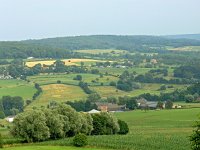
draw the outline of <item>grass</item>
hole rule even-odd
[[[34,87],[33,83],[27,83],[26,81],[20,80],[16,80],[12,79],[14,80],[0,80],[0,99],[3,96],[9,95],[12,96],[20,96],[25,100],[27,99],[31,99],[33,95],[36,91],[36,89]]]
[[[42,74],[42,75],[31,76],[27,78],[30,80],[30,81],[38,83],[41,85],[52,84],[57,83],[58,80],[65,84],[69,84],[78,85],[79,81],[75,80],[72,79],[78,75],[78,74],[52,74],[50,75],[46,74]],[[112,81],[117,81],[118,79],[117,77],[109,76],[105,76],[102,78],[99,77],[101,76],[94,74],[79,74],[80,75],[82,76],[82,81],[89,83],[91,85],[100,85],[98,84],[103,83],[105,84]],[[92,83],[92,80],[96,80],[98,77],[98,83]]]
[[[52,101],[61,102],[77,100],[83,99],[87,97],[87,93],[86,95],[83,90],[78,86],[69,85],[59,84],[48,84],[50,85],[45,85],[41,86],[43,92],[39,97],[39,98],[32,102],[28,107],[29,108],[33,106],[46,106]]]
[[[87,59],[63,59],[62,61],[66,62],[65,63],[65,65],[70,65],[68,66],[73,65],[77,65],[77,63],[82,62],[99,62],[102,60]],[[45,65],[43,64],[47,65],[51,65],[57,60],[44,60],[36,61],[38,60],[34,61],[28,61],[26,62],[26,66],[31,67],[36,66],[34,65],[38,64]]]
[[[82,53],[93,54],[99,54],[104,53],[117,54],[126,53],[128,52],[124,50],[120,50],[108,49],[94,49],[92,50],[77,50],[76,52]]]
[[[183,47],[179,47],[175,48],[169,47],[168,50],[182,51],[200,51],[200,46],[185,46]]]
[[[114,135],[88,136],[89,146],[92,146],[104,148],[120,149],[127,150],[153,150],[157,149],[162,150],[186,150],[190,149],[189,137],[192,133],[193,128],[192,127],[193,123],[197,120],[197,116],[200,112],[199,109],[176,109],[172,110],[164,110],[158,111],[152,110],[147,112],[139,110],[127,112],[115,113],[118,118],[123,120],[127,122],[129,126],[130,130],[129,134],[125,135]],[[72,142],[72,138],[68,138],[55,141],[49,141],[37,144],[41,145],[55,145],[70,146]]]
[[[144,74],[148,72],[148,71],[152,69],[153,68],[142,68],[136,67],[138,68],[95,68],[98,69],[101,73],[105,73],[108,72],[108,74],[116,75],[120,75],[126,70],[130,72],[130,73],[134,71],[138,73],[139,74]]]
[[[159,90],[159,89],[162,84],[142,84],[142,88],[141,89],[137,89],[129,92],[121,91],[122,90],[117,90],[115,87],[111,86],[94,86],[90,88],[94,90],[98,93],[99,93],[102,98],[105,98],[111,96],[117,97],[122,96],[134,96],[132,97],[138,96],[145,93],[149,93],[153,94],[158,95],[162,92],[172,92],[176,89],[180,89],[185,87],[185,85],[174,85],[173,84],[174,88],[167,88],[166,90],[162,91]]]
[[[86,148],[88,147],[82,148],[73,147],[59,146],[41,146],[31,145],[29,146],[19,146],[13,147],[3,148],[6,150],[83,150],[81,149],[88,150],[99,150],[101,149],[93,148]]]

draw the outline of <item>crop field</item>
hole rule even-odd
[[[97,69],[102,73],[106,73],[107,72],[109,74],[116,75],[120,75],[126,70],[130,72],[131,73],[134,71],[139,74],[144,74],[148,72],[148,71],[152,69],[153,68],[141,68],[137,67],[139,68],[95,68]]]
[[[70,65],[68,66],[73,65],[77,65],[77,63],[84,62],[101,62],[101,60],[87,59],[63,59],[62,61],[66,62],[65,63],[65,65]],[[28,61],[26,62],[26,66],[31,67],[35,66],[36,64],[47,65],[51,65],[56,61],[54,60],[42,60],[40,61]]]
[[[42,75],[32,76],[28,77],[29,80],[33,82],[35,82],[41,85],[49,84],[53,84],[57,82],[59,80],[63,83],[65,84],[69,84],[78,85],[79,81],[72,79],[75,77],[79,74],[54,74],[46,75],[48,74],[44,74]],[[101,76],[94,74],[80,74],[80,75],[82,76],[82,81],[86,82],[93,85],[97,85],[93,83],[92,84],[92,80],[94,80],[98,81],[98,85],[101,83],[105,83],[113,81],[117,81],[118,79],[117,77],[109,76],[105,76],[102,78],[99,77]],[[98,80],[97,79],[98,77]]]
[[[170,48],[167,49],[169,50],[182,51],[200,51],[200,46],[184,46],[184,47]]]
[[[31,145],[29,146],[24,146],[8,147],[3,149],[8,150],[83,150],[81,149],[88,150],[101,150],[103,149],[98,149],[93,147],[91,148],[86,148],[88,147],[82,148],[73,147],[61,146],[43,146]],[[107,150],[105,149],[104,149],[102,150]]]
[[[142,88],[141,89],[137,89],[129,92],[121,91],[122,90],[117,90],[115,87],[111,86],[92,86],[91,89],[92,89],[98,93],[101,97],[105,98],[111,96],[117,97],[122,96],[138,96],[145,93],[149,93],[153,94],[158,95],[162,92],[171,92],[175,90],[176,89],[180,89],[185,88],[185,85],[173,85],[173,88],[169,88],[163,91],[161,91],[159,90],[161,85],[163,84],[142,84]]]
[[[96,147],[107,148],[125,150],[157,150],[155,149],[164,150],[189,150],[190,146],[189,137],[192,133],[194,121],[197,120],[197,117],[200,112],[199,108],[193,109],[185,109],[163,110],[158,111],[152,110],[146,112],[139,110],[127,112],[115,113],[118,118],[123,120],[127,122],[129,126],[130,130],[129,134],[125,135],[114,135],[92,136],[88,137],[89,142],[89,146],[94,146]],[[62,139],[62,140],[42,142],[37,144],[41,145],[55,145],[70,146],[72,142],[72,138]]]
[[[16,80],[12,79],[14,80],[0,80],[0,99],[3,96],[8,96],[6,95],[15,96],[20,96],[25,100],[27,99],[31,99],[33,95],[36,91],[36,89],[35,89],[33,84],[31,83],[27,83],[26,81],[20,80]]]
[[[127,51],[126,50],[122,50],[108,49],[95,49],[93,50],[77,50],[76,52],[84,53],[93,54],[100,54],[105,53],[116,54],[127,53]]]
[[[83,99],[87,97],[87,93],[86,95],[83,90],[78,86],[69,85],[59,84],[48,84],[50,85],[45,85],[41,86],[43,92],[39,97],[37,100],[33,101],[29,107],[36,106],[47,106],[48,103],[52,101],[61,102],[77,100]]]

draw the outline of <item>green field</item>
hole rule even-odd
[[[100,150],[102,149],[92,148],[78,148],[74,147],[58,146],[40,146],[32,145],[30,146],[19,146],[13,147],[3,148],[6,150],[82,150],[80,149],[89,150]]]
[[[43,91],[42,93],[37,100],[33,101],[28,107],[29,108],[33,106],[47,106],[50,102],[54,101],[59,102],[73,101],[76,100],[85,99],[87,96],[82,89],[78,86],[69,85],[59,84],[48,84],[50,85],[45,85],[41,86],[41,87]]]
[[[164,150],[189,150],[190,148],[189,136],[191,135],[193,129],[192,126],[197,119],[197,115],[200,113],[200,109],[196,108],[197,109],[186,109],[166,110],[156,111],[154,110],[145,112],[140,110],[120,113],[115,113],[116,116],[121,119],[126,121],[128,123],[130,130],[129,134],[125,135],[114,135],[92,136],[88,136],[89,142],[89,146],[94,146],[104,148],[108,148],[124,150],[157,150],[155,149]],[[72,138],[62,139],[62,140],[42,142],[37,144],[41,145],[55,145],[70,146],[72,142]]]
[[[0,80],[0,99],[3,96],[9,95],[12,96],[19,96],[23,97],[24,100],[28,99],[32,99],[33,94],[36,92],[36,88],[35,90],[34,85],[33,83],[27,83],[26,81],[20,80],[16,80],[12,79],[14,80]]]
[[[139,68],[95,68],[98,69],[101,73],[105,73],[108,72],[108,74],[116,75],[120,75],[125,71],[127,70],[128,71],[131,73],[134,71],[139,74],[144,74],[148,72],[148,71],[152,69],[153,68],[141,68],[137,67]]]
[[[185,88],[185,85],[174,85],[173,84],[174,88],[167,88],[166,90],[162,91],[159,90],[161,85],[163,84],[142,84],[142,88],[141,89],[137,89],[129,92],[121,91],[122,90],[117,90],[116,87],[110,86],[95,86],[89,87],[98,93],[101,97],[105,98],[111,96],[117,97],[122,96],[130,96],[135,97],[145,93],[149,93],[153,94],[158,95],[162,92],[166,93],[167,92],[172,92],[176,89],[180,89]]]
[[[83,149],[94,149],[99,148],[108,149],[131,150],[153,150],[157,149],[162,150],[189,150],[190,148],[189,136],[192,134],[193,127],[192,126],[197,119],[198,114],[200,114],[200,108],[194,108],[192,109],[184,109],[162,110],[155,110],[143,111],[139,110],[117,113],[113,114],[118,118],[123,120],[127,122],[129,126],[130,132],[126,135],[106,135],[92,136],[88,136],[88,148]],[[63,147],[66,146],[72,146],[72,142],[73,138],[67,138],[65,139],[57,140],[38,143],[33,144],[27,144],[18,147],[4,148],[10,150],[24,150],[22,149],[30,150],[34,149],[49,150],[53,150],[62,149],[60,150],[77,149],[73,147]],[[5,133],[7,132],[1,129],[1,133]]]
[[[76,52],[82,53],[93,54],[98,54],[105,53],[116,54],[127,53],[127,51],[123,50],[108,49],[96,49],[92,50],[77,50]]]
[[[58,79],[59,80],[64,84],[67,84],[78,85],[79,81],[75,80],[72,79],[78,75],[81,75],[82,77],[82,81],[86,82],[91,85],[100,85],[98,84],[103,83],[105,84],[112,81],[117,81],[118,79],[117,77],[109,76],[105,76],[102,78],[99,77],[101,76],[94,74],[49,74],[51,75],[45,74],[41,74],[43,75],[32,76],[28,77],[29,80],[36,83],[41,84],[39,85],[53,84],[57,83]],[[98,83],[93,83],[92,80],[96,80],[98,77]]]
[[[200,51],[200,46],[185,46],[184,47],[180,47],[174,48],[170,47],[166,48],[169,50],[182,51]]]

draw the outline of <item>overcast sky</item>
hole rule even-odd
[[[177,34],[200,33],[200,0],[0,0],[0,40],[17,40],[66,36],[81,35],[104,34],[131,35],[162,35]]]

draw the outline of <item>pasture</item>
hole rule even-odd
[[[105,76],[102,78],[100,78],[100,76],[96,74],[85,74],[81,73],[83,74],[48,74],[44,74],[33,76],[28,77],[29,80],[36,83],[41,84],[39,85],[53,84],[57,83],[58,80],[65,84],[69,84],[78,85],[79,81],[75,80],[72,79],[78,75],[81,75],[82,77],[82,81],[86,82],[91,85],[100,85],[98,84],[103,83],[105,84],[112,81],[117,81],[118,79],[117,77],[111,76]],[[92,80],[93,80],[98,83],[93,83]]]
[[[41,95],[37,98],[38,99],[34,101],[27,107],[29,108],[33,106],[47,106],[50,102],[54,101],[59,102],[63,102],[77,100],[83,99],[87,97],[87,93],[86,95],[83,90],[78,86],[69,85],[59,84],[47,84],[49,85],[45,85],[41,86],[41,87],[43,91]]]
[[[24,146],[8,147],[3,149],[8,150],[83,150],[81,149],[88,150],[100,150],[102,149],[93,148],[95,147],[89,148],[81,148],[73,147],[69,146],[71,147],[65,146],[43,146],[31,145],[29,146]],[[107,150],[105,149],[104,149],[102,150]]]
[[[200,51],[200,46],[186,46],[182,47],[178,47],[176,48],[169,47],[168,50],[181,51]]]
[[[77,50],[76,52],[82,53],[93,54],[100,54],[104,53],[109,54],[118,54],[127,53],[129,52],[125,50],[121,50],[109,49],[96,49],[92,50]]]
[[[186,150],[190,149],[189,137],[192,133],[194,121],[198,119],[197,116],[200,112],[200,109],[196,108],[197,109],[185,109],[163,110],[158,111],[152,110],[146,112],[139,110],[127,112],[115,113],[118,118],[123,120],[127,122],[131,131],[126,135],[110,135],[88,136],[89,146],[125,150],[157,150],[155,149],[164,150]],[[38,145],[55,145],[70,146],[72,142],[72,138],[67,138],[61,140],[38,143]]]
[[[136,89],[132,91],[128,92],[122,91],[115,88],[117,87],[109,86],[91,86],[90,88],[97,92],[102,98],[105,98],[111,96],[117,97],[122,96],[130,96],[134,97],[138,96],[142,94],[149,93],[153,94],[158,95],[161,93],[173,92],[176,89],[180,89],[185,88],[185,85],[173,85],[173,88],[168,88],[165,90],[161,91],[159,90],[161,85],[163,84],[140,84],[142,85],[141,89]]]
[[[29,99],[31,99],[33,95],[36,91],[35,87],[34,89],[34,84],[30,82],[29,83],[25,81],[21,80],[17,80],[13,79],[14,80],[0,80],[0,99],[3,96],[8,96],[6,95],[13,96],[21,96],[24,100]]]

